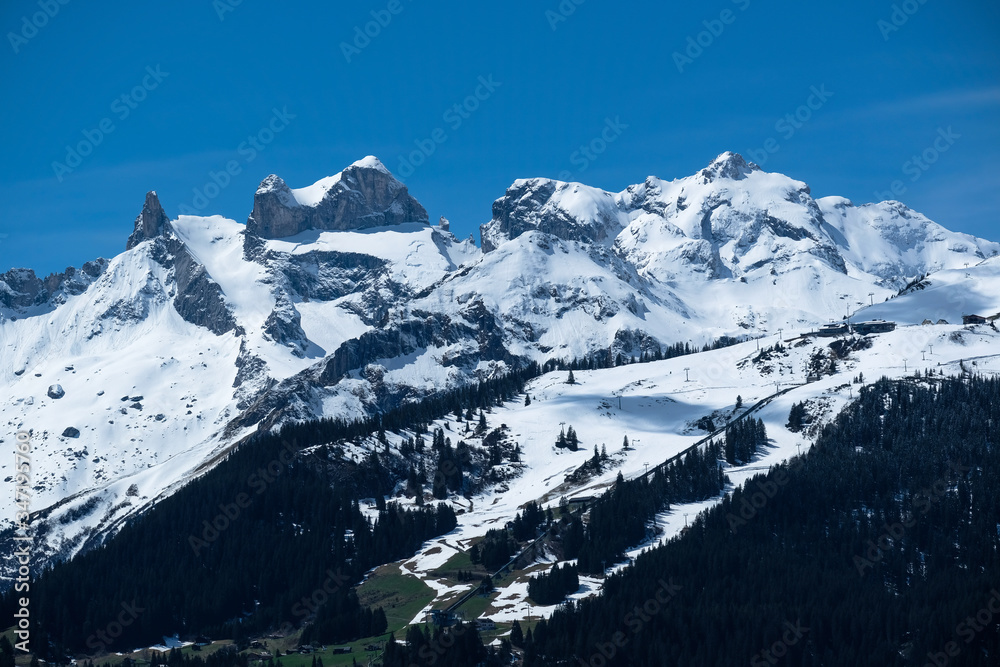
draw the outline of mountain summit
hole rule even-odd
[[[155,191],[151,191],[146,194],[145,202],[142,209],[134,224],[134,230],[127,240],[126,250],[131,250],[137,244],[160,235],[169,224],[169,219],[160,203]]]
[[[712,180],[716,178],[724,178],[736,180],[746,177],[749,173],[762,170],[755,163],[746,161],[741,154],[728,151],[716,157],[700,174],[708,180]]]
[[[309,186],[292,190],[279,176],[271,175],[264,179],[255,193],[253,209],[246,223],[248,233],[266,239],[284,238],[308,230],[351,230],[399,224],[405,222],[428,222],[427,212],[408,192],[406,186],[392,176],[382,163],[372,155],[354,163],[340,173],[324,178]]]
[[[844,198],[813,199],[808,185],[781,174],[766,172],[736,153],[724,152],[694,176],[667,181],[653,176],[616,194],[584,185],[539,178],[517,181],[493,205],[493,219],[481,227],[482,247],[486,253],[533,229],[569,241],[579,241],[606,246],[648,278],[663,282],[710,279],[750,279],[757,275],[780,274],[795,270],[814,271],[819,264],[843,276],[865,275],[883,287],[899,289],[917,274],[960,266],[972,257],[978,262],[997,245],[947,230],[895,201],[857,207]]]

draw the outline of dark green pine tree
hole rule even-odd
[[[519,648],[524,647],[524,638],[523,631],[519,622],[516,620],[513,622],[510,639],[511,644]]]

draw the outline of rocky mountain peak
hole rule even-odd
[[[292,190],[279,176],[271,175],[264,179],[255,194],[253,210],[247,221],[247,232],[261,238],[283,238],[309,230],[353,230],[400,224],[406,222],[428,222],[427,212],[409,193],[407,187],[393,176],[377,157],[369,156],[355,162],[338,174],[324,178],[309,186]]]
[[[376,156],[370,155],[352,163],[349,168],[372,169],[391,175],[391,173],[379,159]]]
[[[612,194],[580,183],[569,183],[542,178],[516,180],[507,190],[504,196],[495,201],[492,208],[493,219],[480,227],[483,251],[490,252],[508,240],[515,238],[526,232],[536,230],[568,240],[598,243],[612,237],[621,230],[618,207]]]
[[[761,171],[760,167],[752,162],[748,162],[738,153],[727,151],[718,156],[704,169],[700,173],[707,183],[722,178],[734,180],[739,180],[744,178],[749,174],[755,171]]]
[[[141,242],[154,238],[162,234],[169,220],[159,200],[155,191],[148,191],[142,210],[135,220],[133,233],[128,238],[126,250],[130,250]]]
[[[256,194],[265,194],[273,192],[291,192],[291,190],[280,176],[272,174],[264,178],[257,189]]]

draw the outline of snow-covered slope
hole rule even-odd
[[[276,175],[266,177],[254,195],[254,209],[245,225],[217,216],[168,218],[154,192],[148,194],[122,255],[41,279],[21,268],[0,275],[0,382],[7,399],[0,406],[0,418],[11,431],[28,427],[35,435],[33,512],[52,527],[36,552],[69,556],[179,484],[246,433],[290,420],[372,413],[536,361],[609,353],[627,358],[677,343],[703,344],[722,336],[758,336],[808,330],[875,302],[870,314],[907,322],[944,318],[955,324],[965,312],[998,313],[996,243],[952,233],[895,202],[855,207],[840,198],[812,199],[807,185],[763,170],[728,152],[694,176],[668,182],[652,177],[619,193],[545,179],[517,180],[493,206],[493,219],[482,228],[483,250],[427,222],[427,212],[376,158],[369,157],[303,188],[291,189]],[[934,271],[925,286],[887,301],[911,279]],[[49,385],[61,385],[64,397],[49,398]],[[11,504],[3,517],[9,527],[14,510]]]
[[[843,273],[896,290],[918,274],[979,261],[1000,249],[999,244],[948,231],[896,201],[857,207],[837,196],[814,201],[807,185],[783,175],[765,172],[736,153],[723,153],[696,175],[667,182],[653,176],[616,194],[577,184],[541,179],[517,180],[493,206],[493,219],[482,227],[483,247],[487,252],[532,229],[568,239],[608,245],[643,276],[661,283],[714,279],[751,279],[813,267],[827,273]]]
[[[991,256],[1000,250],[1000,244],[987,242],[965,234],[952,232],[899,202],[890,201],[856,207],[847,199],[840,197],[826,197],[817,201],[828,225],[827,232],[847,261],[848,265],[878,278],[882,284],[898,286],[899,279],[937,271],[961,267],[969,263],[977,263],[985,256]]]
[[[817,359],[831,360],[831,339],[794,334],[782,336],[784,351],[760,359],[756,341],[669,360],[575,373],[576,384],[566,384],[566,371],[550,372],[528,383],[529,406],[516,399],[486,415],[491,428],[504,423],[522,451],[521,474],[497,488],[467,500],[454,501],[466,511],[459,516],[459,527],[448,535],[425,543],[419,554],[401,563],[403,571],[427,582],[439,595],[428,608],[441,608],[443,600],[453,600],[457,591],[436,580],[435,570],[493,528],[504,525],[532,499],[554,509],[562,498],[597,496],[611,485],[619,473],[630,479],[696,443],[706,434],[695,423],[708,415],[718,426],[778,391],[793,388],[754,413],[765,423],[770,445],[747,465],[725,468],[734,485],[740,485],[754,475],[809,449],[823,425],[830,422],[855,395],[861,385],[886,377],[973,373],[1000,375],[1000,333],[988,326],[906,325],[893,332],[852,340],[848,356],[838,358],[837,371],[807,383]],[[499,582],[497,595],[481,616],[505,622],[550,615],[555,607],[540,607],[529,601],[524,577],[506,577]],[[694,516],[720,499],[672,507],[649,526],[649,538],[628,552],[633,559],[641,550],[677,535]],[[594,456],[594,447],[606,448],[613,463],[603,473],[578,484],[567,483],[567,476]],[[791,432],[786,426],[793,403],[805,403],[814,421],[802,432]],[[581,435],[581,450],[574,452],[553,446],[561,429],[571,426]],[[597,593],[602,580],[583,577],[576,599]],[[432,425],[460,434],[463,424],[449,417]],[[926,293],[898,300],[920,308]],[[761,350],[773,346],[779,339],[775,335],[759,342]],[[539,563],[555,563],[556,557],[543,551]],[[621,449],[626,436],[632,448]],[[413,623],[423,619],[423,611],[414,616]],[[739,396],[744,407],[735,407]]]

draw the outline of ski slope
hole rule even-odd
[[[839,362],[839,372],[807,384],[809,360],[818,351],[827,350],[831,340],[787,331],[782,338],[788,353],[767,369],[751,361],[757,352],[757,342],[662,361],[589,371],[574,371],[576,385],[566,384],[567,372],[552,372],[531,381],[526,388],[532,403],[524,407],[522,398],[493,410],[487,417],[491,428],[505,423],[523,452],[524,469],[506,490],[492,490],[468,500],[458,499],[453,504],[466,510],[454,532],[426,543],[420,553],[401,564],[404,571],[422,579],[438,591],[438,598],[413,619],[418,623],[428,609],[441,607],[441,600],[453,599],[456,589],[436,580],[433,572],[492,528],[503,527],[528,501],[537,500],[546,507],[557,507],[561,498],[599,495],[611,485],[619,473],[631,479],[690,446],[706,435],[692,424],[704,415],[714,415],[717,425],[783,389],[795,387],[766,404],[753,415],[765,422],[771,446],[750,464],[725,470],[735,485],[809,448],[819,427],[834,418],[852,399],[862,384],[853,382],[861,374],[866,384],[883,377],[898,378],[927,370],[952,375],[962,373],[962,366],[973,373],[1000,374],[1000,335],[988,326],[908,325],[889,333],[868,336],[873,345]],[[554,607],[538,607],[527,600],[527,584],[509,577],[498,583],[498,599],[483,615],[500,622],[549,615]],[[697,513],[716,504],[718,499],[674,507],[657,517],[659,533],[629,551],[630,557],[679,533]],[[593,456],[593,446],[606,446],[615,466],[578,487],[566,486],[563,478]],[[805,401],[817,419],[807,432],[792,433],[785,427],[792,404]],[[575,427],[582,441],[578,452],[555,449],[554,443],[562,425]],[[600,580],[583,577],[576,598],[597,593]],[[777,335],[758,341],[763,348],[775,344]],[[622,439],[627,436],[633,448],[622,452]],[[737,395],[743,398],[744,408],[736,412]],[[538,562],[556,562],[549,554]],[[451,422],[453,434],[461,424]]]

